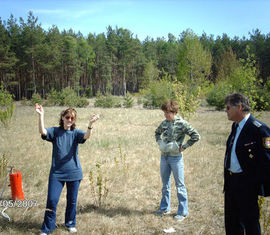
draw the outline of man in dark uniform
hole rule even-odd
[[[232,130],[227,141],[224,165],[224,181],[225,203],[225,229],[227,235],[261,235],[259,219],[258,195],[269,196],[270,192],[270,129],[267,125],[256,119],[250,113],[250,102],[246,97],[239,93],[234,93],[227,96],[225,100],[227,116],[229,120],[233,121]]]

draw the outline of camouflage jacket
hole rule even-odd
[[[158,127],[155,132],[155,137],[157,142],[158,142],[161,153],[165,156],[179,156],[180,154],[179,148],[181,145],[183,149],[185,149],[192,145],[200,139],[200,136],[196,129],[193,128],[188,122],[183,119],[178,115],[176,115],[174,120],[172,121],[165,120],[161,122],[161,123]],[[190,137],[186,142],[187,143],[183,144],[185,137],[185,135],[191,136]]]

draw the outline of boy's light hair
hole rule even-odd
[[[173,100],[167,100],[166,102],[162,104],[161,109],[163,111],[168,111],[174,113],[178,113],[179,106],[177,102]]]

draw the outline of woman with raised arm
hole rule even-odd
[[[77,233],[76,224],[76,214],[77,198],[80,182],[83,177],[82,170],[78,156],[78,144],[82,144],[90,137],[93,123],[99,119],[98,115],[94,114],[90,119],[87,131],[85,132],[75,128],[75,124],[77,116],[76,110],[72,108],[68,108],[60,113],[59,127],[44,128],[44,110],[42,106],[38,104],[35,104],[35,109],[39,116],[39,131],[43,140],[46,140],[53,143],[52,160],[48,185],[48,190],[47,203],[41,235],[45,235],[54,231],[56,226],[56,211],[58,202],[65,183],[67,188],[67,202],[65,216],[65,225],[71,233]]]

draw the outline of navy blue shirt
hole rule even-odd
[[[47,132],[46,136],[41,135],[42,139],[43,139],[53,143],[52,161],[50,173],[50,177],[54,177],[61,181],[70,181],[81,180],[83,177],[82,170],[78,156],[78,144],[86,142],[83,138],[86,133],[80,130],[76,129],[72,130],[74,131],[64,129],[59,127],[46,128]]]

